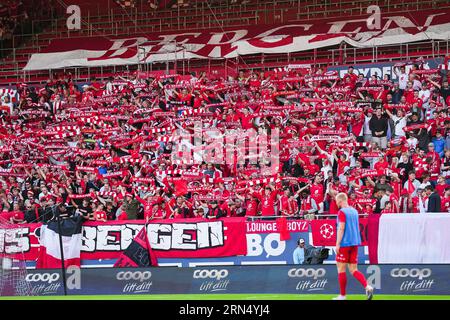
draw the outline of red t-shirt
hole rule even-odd
[[[442,196],[441,199],[442,199],[441,204],[441,211],[444,212],[450,212],[450,197],[446,197]]]
[[[107,220],[107,215],[105,211],[101,210],[102,211],[98,211],[94,212],[94,216],[95,220]]]
[[[439,195],[442,197],[444,196],[445,190],[445,189],[450,186],[449,185],[445,183],[446,184],[437,184],[435,188]]]
[[[389,163],[386,161],[382,161],[377,162],[374,166],[374,169],[378,171],[376,172],[381,175],[382,174],[384,173],[384,170],[388,168]]]
[[[318,205],[324,201],[324,188],[322,184],[312,184],[310,188],[310,192],[311,196],[315,201],[317,205]]]
[[[344,223],[346,222],[346,217],[344,212],[340,210],[338,212],[338,221]]]
[[[246,216],[256,216],[257,214],[258,204],[256,200],[250,200],[247,202],[246,211]]]
[[[271,216],[275,215],[274,206],[277,193],[276,191],[272,191],[268,197],[264,193],[263,195],[256,193],[254,193],[256,197],[260,200],[261,206],[261,215],[264,216]]]
[[[337,174],[338,176],[342,174],[343,174],[344,170],[345,167],[349,167],[350,166],[350,162],[348,161],[344,161],[338,160]]]
[[[242,129],[249,129],[253,128],[253,116],[250,114],[245,115],[241,113],[239,115],[240,117]]]

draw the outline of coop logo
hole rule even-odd
[[[193,274],[194,279],[204,279],[208,278],[213,279],[220,280],[227,277],[229,273],[228,274],[228,270],[222,269],[224,270],[198,270],[194,271],[194,276]]]
[[[302,278],[296,284],[296,291],[320,291],[325,290],[326,285],[328,282],[327,278],[323,279],[326,275],[326,270],[323,268],[313,269],[315,268],[293,268],[288,271],[288,277],[296,279],[297,278]]]
[[[58,273],[47,273],[39,274],[41,273],[38,273],[34,274],[29,274],[26,276],[26,280],[29,282],[41,282],[48,283],[50,284],[59,280],[60,276]]]
[[[202,281],[199,288],[201,292],[207,292],[226,291],[231,280],[227,279],[229,275],[229,271],[225,269],[210,269],[212,270],[206,269],[202,269],[193,271],[193,279],[201,279]]]
[[[335,232],[334,230],[334,226],[330,224],[326,224],[325,222],[320,228],[320,233],[324,239],[331,239],[333,236]]]
[[[390,276],[394,278],[406,278],[400,283],[400,291],[407,292],[413,292],[430,291],[434,283],[434,279],[428,279],[432,274],[431,269],[427,268],[395,268],[391,270]]]
[[[126,272],[119,272],[116,277],[118,281],[119,280],[122,281],[135,280],[141,282],[148,280],[151,278],[151,273],[150,271],[146,271],[142,272],[138,271],[132,272],[133,271],[128,271]]]
[[[31,288],[33,295],[52,295],[57,294],[62,285],[60,281],[60,274],[56,273],[29,273],[25,278],[26,282],[31,283]]]
[[[152,285],[152,280],[151,282],[152,274],[150,271],[121,271],[116,274],[116,279],[119,281],[127,281],[122,290],[123,293],[131,293],[135,294],[140,293],[149,293]]]
[[[298,278],[304,277],[317,279],[318,278],[324,277],[326,274],[326,270],[323,268],[315,269],[311,268],[305,269],[301,268],[299,269],[290,269],[288,272],[288,276],[291,278],[299,277]]]
[[[394,277],[406,277],[417,278],[420,280],[430,277],[432,273],[431,269],[427,268],[421,269],[416,268],[412,269],[402,268],[403,269],[397,268],[396,268],[391,271],[391,276]]]

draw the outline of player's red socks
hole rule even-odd
[[[338,279],[340,287],[340,294],[341,296],[345,296],[346,294],[346,287],[347,281],[346,272],[341,272],[343,273],[338,273]]]
[[[365,289],[367,285],[367,282],[364,276],[361,272],[357,270],[357,271],[354,272],[353,275],[361,284]]]

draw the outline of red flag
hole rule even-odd
[[[312,241],[314,246],[336,246],[337,233],[336,220],[311,220]]]
[[[286,217],[276,218],[276,223],[278,231],[280,234],[280,240],[283,241],[289,240],[291,238],[290,233],[288,230],[287,221]]]
[[[337,225],[336,220],[315,220],[311,221],[312,241],[314,246],[335,246],[337,238]],[[367,235],[368,229],[369,219],[365,218],[360,218],[359,222],[361,241],[361,246],[368,246],[368,239]]]
[[[118,259],[114,266],[115,267],[139,267],[158,266],[157,260],[150,246],[147,235],[146,228],[146,224],[144,226],[127,248]]]
[[[378,264],[378,248],[379,226],[379,220],[381,216],[382,215],[374,214],[369,216],[368,221],[368,244],[369,258],[370,264]]]

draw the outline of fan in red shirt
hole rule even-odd
[[[390,201],[388,201],[385,203],[385,207],[381,212],[381,214],[390,213],[388,214],[392,213],[396,213],[397,212],[393,209],[392,204]]]
[[[444,193],[444,194],[441,198],[441,211],[444,212],[450,212],[450,187],[447,187]]]
[[[345,82],[347,78],[349,78],[351,83],[354,85],[358,79],[358,77],[354,72],[354,68],[353,66],[349,66],[348,68],[348,72],[344,75],[343,79]]]
[[[248,107],[243,107],[241,110],[243,111],[238,111],[237,115],[239,116],[241,123],[242,129],[247,130],[247,129],[251,129],[254,127],[253,124],[253,119],[254,119],[253,115],[250,114],[249,111]]]
[[[350,166],[350,163],[347,158],[346,154],[342,153],[341,154],[338,159],[335,154],[334,156],[338,164],[337,167],[337,176],[338,176],[344,173],[344,168]]]
[[[248,192],[245,196],[240,195],[237,193],[235,193],[236,197],[243,203],[243,207],[245,210],[245,215],[248,216],[257,216],[258,214],[258,201],[256,196],[254,196],[252,192]]]
[[[222,178],[219,178],[215,179],[215,183],[219,186],[217,188],[213,190],[213,195],[216,196],[220,197],[227,198],[230,196],[230,192],[229,191],[225,189],[224,181]]]
[[[183,89],[179,95],[177,92],[177,94],[179,101],[183,102],[187,105],[191,105],[192,94],[188,92],[188,90],[187,89]]]
[[[325,198],[324,193],[324,187],[322,183],[323,177],[322,179],[322,175],[318,174],[314,177],[314,181],[311,185],[310,187],[310,191],[311,199],[312,197],[315,201],[318,207],[319,213],[323,211],[324,205],[323,203]]]
[[[95,97],[100,97],[103,93],[103,89],[104,85],[101,83],[96,81],[98,80],[94,77],[91,80],[91,88]]]
[[[99,204],[96,209],[93,213],[93,216],[95,221],[99,221],[106,222],[107,220],[107,214],[104,210],[104,206],[103,204]]]
[[[391,192],[398,198],[400,198],[403,186],[402,182],[397,173],[394,172],[390,174],[391,179],[390,186],[391,186],[393,191]]]
[[[222,211],[222,216],[231,217],[235,216],[236,214],[236,205],[234,201],[230,199],[231,200],[224,201],[219,207]]]
[[[388,168],[389,164],[385,159],[383,155],[382,154],[379,158],[378,162],[374,165],[374,169],[378,171],[376,172],[380,175],[384,174],[386,169]]]
[[[279,211],[281,215],[290,216],[292,216],[297,213],[298,209],[298,204],[294,197],[291,194],[290,189],[286,187],[285,189],[284,187],[284,193],[279,198]]]
[[[256,216],[258,213],[258,202],[257,198],[250,194],[249,195],[249,199],[245,202],[246,206],[246,216]]]
[[[269,184],[263,189],[262,194],[253,191],[253,195],[259,199],[261,206],[261,215],[264,216],[274,216],[275,214],[274,206],[275,204],[277,193],[273,185]]]
[[[438,176],[440,172],[441,163],[441,159],[439,153],[436,152],[434,148],[435,148],[433,143],[429,143],[428,146],[428,152],[426,155],[427,162],[429,165],[429,169],[432,179],[430,180],[436,181]]]
[[[4,212],[0,212],[0,217],[12,223],[23,223],[24,221],[24,213],[21,211],[2,211]]]
[[[94,97],[94,93],[91,91],[89,86],[88,85],[84,85],[83,88],[82,98],[82,102],[87,102],[92,101]]]

